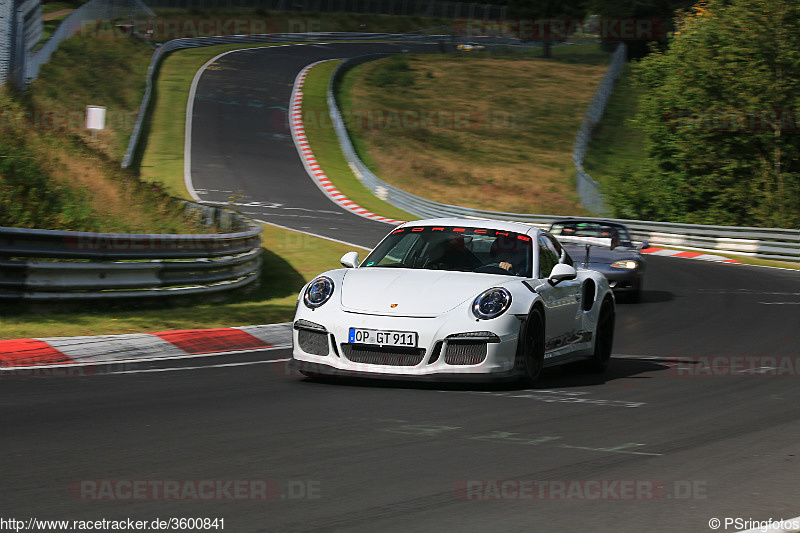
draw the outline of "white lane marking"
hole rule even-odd
[[[214,365],[208,365],[188,367],[175,367],[155,369],[150,369],[110,372],[103,375],[135,374],[142,373],[164,372],[184,370],[190,370],[210,368],[214,368],[233,367],[275,363],[291,361],[291,358],[264,361],[244,362],[236,363],[229,363]]]
[[[647,404],[644,402],[634,402],[622,400],[609,400],[584,397],[588,392],[576,391],[544,390],[529,389],[513,392],[442,390],[437,392],[452,394],[468,394],[472,395],[521,399],[529,399],[549,403],[566,403],[595,405],[614,406],[630,408],[637,408]]]
[[[137,358],[123,359],[86,363],[73,363],[23,366],[4,367],[0,367],[0,373],[12,371],[42,369],[65,368],[79,368],[85,366],[93,366],[131,364],[137,364],[145,362],[151,362],[171,360],[180,360],[229,355],[262,351],[268,351],[291,348],[291,344],[286,344],[267,347],[233,351],[219,352],[204,354],[189,354],[173,356],[136,359]]]
[[[762,374],[772,370],[777,370],[777,367],[769,367],[766,366],[762,367],[751,369],[737,370],[733,372],[735,373],[760,373]]]
[[[292,228],[276,224],[262,220],[256,218],[256,222],[262,223],[268,225],[282,229],[296,232],[305,234],[314,237],[328,240],[334,242],[362,249],[367,251],[371,251],[373,249],[366,247],[345,241],[344,241],[321,235]]]
[[[800,296],[800,292],[769,291],[762,291],[740,288],[742,289],[700,289],[696,292],[708,294],[729,294],[752,295],[767,295],[790,296]]]
[[[679,356],[652,356],[648,355],[626,354],[612,354],[611,358],[628,359],[638,359],[653,360],[674,359]]]
[[[800,302],[758,302],[759,304],[768,305],[800,305]]]
[[[728,263],[733,264],[749,267],[765,268],[781,270],[793,272],[800,272],[797,268],[780,267],[768,265],[759,265],[743,263]]]

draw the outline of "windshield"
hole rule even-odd
[[[618,240],[616,246],[633,247],[628,230],[623,226],[608,224],[601,222],[576,222],[560,222],[554,223],[551,227],[550,233],[557,236],[564,243],[569,243],[574,236],[574,242],[582,241],[584,238]]]
[[[427,226],[399,228],[380,243],[376,249],[363,261],[361,267],[381,267],[440,270],[524,276],[531,277],[532,267],[532,242],[529,236],[513,232],[480,228]]]

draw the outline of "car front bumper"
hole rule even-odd
[[[509,379],[514,377],[517,346],[522,320],[514,315],[507,315],[487,321],[379,316],[342,312],[333,320],[314,322],[307,315],[312,313],[299,313],[293,328],[293,365],[295,369],[311,374],[342,376],[380,377],[393,379],[404,378],[454,381]],[[415,332],[418,337],[417,348],[396,348],[352,343],[348,342],[350,327],[369,329]]]

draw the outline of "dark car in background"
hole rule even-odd
[[[597,271],[603,274],[616,294],[624,295],[633,301],[638,301],[643,286],[646,262],[641,250],[650,247],[646,241],[637,247],[633,242],[627,227],[620,223],[594,219],[562,219],[552,223],[549,230],[563,245],[577,266]]]

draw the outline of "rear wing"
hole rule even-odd
[[[612,238],[592,237],[575,236],[561,235],[555,235],[558,240],[562,243],[586,244],[611,248]]]

